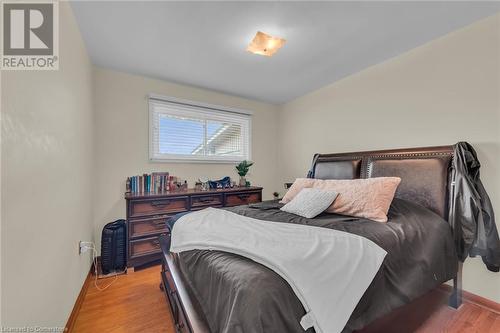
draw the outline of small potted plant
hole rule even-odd
[[[243,187],[246,186],[247,181],[246,180],[245,176],[246,176],[249,170],[249,169],[253,164],[253,162],[244,160],[244,161],[241,162],[235,167],[239,176],[240,176],[239,185],[239,186]]]

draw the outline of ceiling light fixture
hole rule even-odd
[[[253,39],[247,47],[247,51],[251,52],[255,54],[267,56],[272,56],[283,46],[286,41],[285,39],[271,36],[260,31],[258,31]]]

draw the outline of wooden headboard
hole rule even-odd
[[[415,202],[433,211],[448,221],[448,211],[452,180],[452,170],[453,146],[429,147],[370,151],[329,154],[315,154],[311,169],[308,174],[308,178],[327,179],[352,179],[391,176],[396,176],[402,179],[395,196],[399,198]]]

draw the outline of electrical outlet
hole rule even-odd
[[[81,255],[86,252],[90,250],[94,249],[94,244],[91,242],[83,241],[79,241],[79,255]]]

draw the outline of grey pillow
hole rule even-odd
[[[295,214],[307,218],[313,218],[327,209],[335,200],[338,194],[333,191],[329,191],[313,188],[304,188],[289,202],[280,209],[283,211]]]

